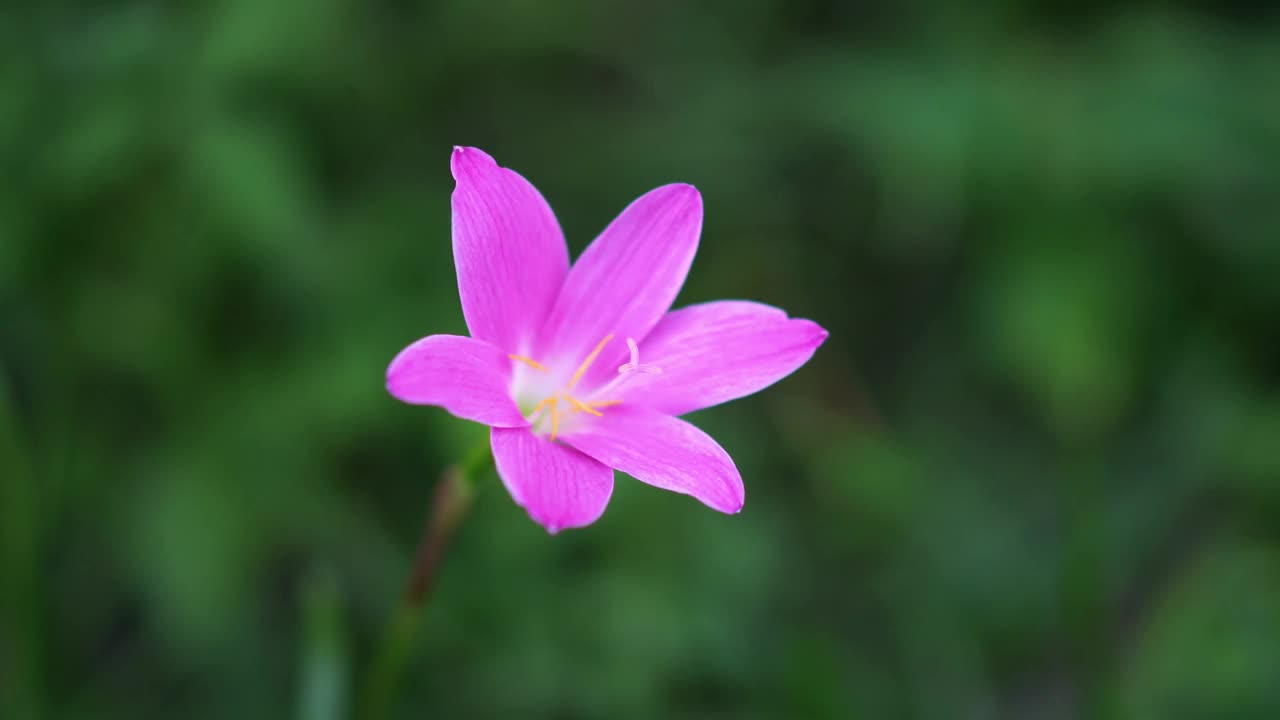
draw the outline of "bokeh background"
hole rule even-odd
[[[725,297],[755,298],[821,322],[832,336],[808,366],[767,392],[693,417],[734,455],[748,483],[746,511],[731,518],[620,476],[612,506],[596,526],[551,537],[524,516],[489,473],[442,569],[395,711],[400,718],[1280,718],[1280,18],[1249,3],[840,2],[836,0],[594,1],[223,0],[101,3],[12,1],[0,9],[0,581],[0,718],[347,718],[405,577],[439,474],[485,438],[484,429],[386,396],[383,369],[400,347],[427,333],[464,331],[449,251],[450,146],[478,145],[534,182],[554,205],[575,254],[631,199],[662,182],[689,181],[702,189],[707,212],[701,249],[678,305]]]

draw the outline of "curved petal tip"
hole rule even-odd
[[[697,212],[700,216],[703,210],[703,203],[701,193],[694,185],[686,183],[671,183],[654,189],[663,193],[666,202],[688,203],[689,210]]]
[[[809,320],[798,320],[810,326],[811,340],[815,348],[823,344],[830,334],[826,329],[814,322]]]
[[[480,170],[496,167],[496,161],[489,155],[476,147],[454,146],[451,156],[451,173],[456,181],[461,181],[465,176]]]
[[[732,489],[735,491],[730,497],[714,503],[703,502],[709,507],[717,511],[727,515],[735,515],[740,513],[743,509],[745,505],[745,488],[740,485]]]

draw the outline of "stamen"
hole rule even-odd
[[[591,407],[591,405],[586,404],[566,393],[561,396],[575,407],[575,411],[582,411],[600,417],[604,415]]]
[[[554,441],[557,437],[560,418],[558,410],[558,405],[556,397],[554,396],[549,398],[552,417],[552,431],[549,440]]]
[[[602,340],[588,356],[579,367],[566,386],[566,390],[572,390],[575,385],[582,377],[605,346],[614,336],[611,333]]]
[[[551,430],[549,439],[554,441],[558,438],[561,419],[559,401],[563,400],[571,406],[571,413],[583,412],[598,417],[605,416],[599,409],[621,404],[621,400],[612,400],[585,402],[574,396],[569,392],[584,376],[614,335],[610,334],[604,337],[588,355],[561,391],[541,399],[528,415],[529,422],[535,426],[541,423],[548,411],[551,417]],[[608,396],[606,391],[615,387],[631,372],[653,373],[662,372],[656,367],[639,363],[638,347],[633,339],[628,338],[627,342],[632,362],[628,363],[619,369],[619,375],[603,389],[592,393],[592,397]],[[523,363],[541,372],[550,372],[549,368],[529,357],[513,354],[508,356],[511,360]]]
[[[530,358],[523,356],[511,354],[509,358],[515,361],[521,362],[526,364],[533,368],[542,372],[549,372],[549,369],[545,366]]]
[[[537,404],[529,414],[529,421],[532,423],[536,423],[540,416],[540,413],[547,404],[550,398],[545,398]]]

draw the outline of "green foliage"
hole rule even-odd
[[[663,182],[692,181],[708,208],[702,246],[680,304],[722,297],[756,298],[821,322],[832,334],[809,367],[763,394],[696,417],[736,458],[749,488],[745,512],[729,518],[622,477],[607,515],[591,529],[547,537],[488,476],[445,564],[397,710],[400,717],[692,718],[841,717],[1231,718],[1280,716],[1280,534],[1280,173],[1280,29],[1274,13],[1235,8],[913,3],[877,7],[823,0],[588,2],[144,1],[9,3],[0,19],[0,375],[0,718],[342,718],[397,598],[439,473],[484,438],[484,429],[386,397],[381,374],[396,350],[425,333],[464,331],[450,259],[447,155],[454,144],[478,145],[540,186],[578,252],[631,198]]]

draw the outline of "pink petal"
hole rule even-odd
[[[515,172],[498,166],[492,158],[479,149],[456,147],[450,164],[457,185],[452,197],[453,223],[453,247],[461,304],[471,336],[491,343],[507,353],[528,353],[533,337],[552,305],[569,269],[568,251],[561,230],[548,204],[531,184]]]
[[[703,216],[702,200],[695,187],[678,183],[657,188],[634,201],[591,244],[572,267],[539,339],[540,353],[554,363],[575,366],[607,335],[615,336],[613,349],[625,356],[624,338],[643,338],[669,308],[683,284],[696,250]]]
[[[603,513],[613,491],[613,470],[576,450],[535,435],[527,428],[506,429],[494,427],[491,431],[491,445],[497,471],[515,502],[526,509],[532,519],[554,534],[562,529],[586,526],[596,521]]]
[[[712,508],[727,513],[736,513],[743,507],[744,489],[741,476],[727,452],[705,433],[689,423],[651,409],[623,404],[606,409],[603,417],[582,424],[563,437],[564,441],[599,461],[656,487],[690,495]]]
[[[467,337],[448,335],[433,335],[418,340],[401,351],[393,360],[387,370],[387,388],[390,394],[406,403],[442,406],[455,416],[497,427],[519,427],[529,425],[510,396],[511,362],[505,353],[487,343]]]
[[[744,301],[718,301],[686,307],[666,315],[639,347],[643,363],[661,368],[662,373],[629,379],[621,388],[621,397],[670,414],[679,415],[755,393],[786,377],[807,362],[829,333],[810,320],[788,318],[784,311],[767,305]]]

